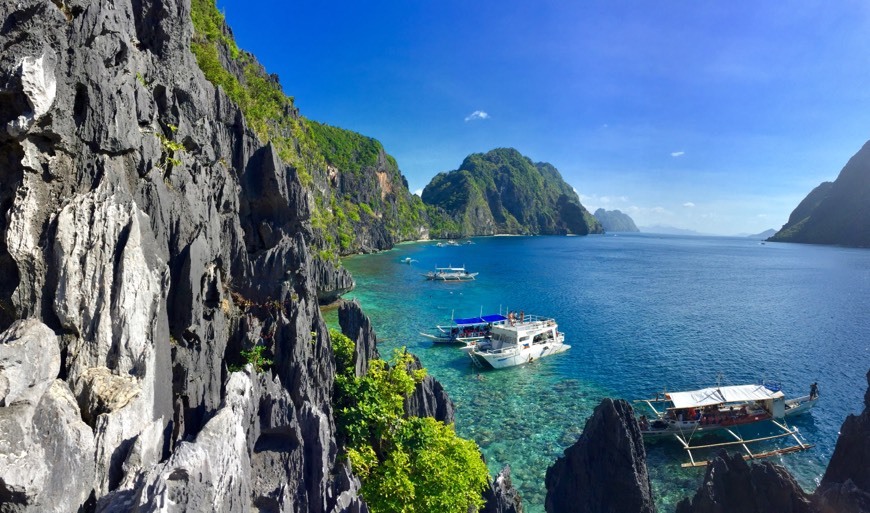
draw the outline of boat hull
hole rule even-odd
[[[434,281],[456,282],[467,281],[474,281],[478,273],[469,273],[461,275],[429,274],[424,275],[427,280]]]
[[[420,335],[431,340],[436,344],[455,345],[464,345],[484,339],[484,335],[477,336],[461,337],[441,336],[420,332]]]
[[[537,344],[526,348],[491,351],[483,351],[473,348],[468,351],[471,358],[480,365],[497,369],[511,367],[526,364],[543,357],[561,353],[570,349],[570,345],[553,343],[547,344]]]
[[[645,439],[655,439],[677,435],[690,435],[694,436],[722,431],[738,426],[762,422],[774,419],[773,415],[765,414],[751,415],[744,418],[736,419],[731,422],[719,424],[702,424],[695,420],[683,421],[672,419],[657,419],[650,421],[650,429],[640,429]],[[804,413],[816,405],[818,397],[812,398],[805,396],[797,398],[785,400],[785,408],[783,417],[790,417]],[[652,428],[657,423],[665,423],[665,427],[660,429]]]

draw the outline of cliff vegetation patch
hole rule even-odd
[[[368,372],[364,377],[355,377],[353,361],[354,343],[340,332],[330,331],[336,359],[336,372],[334,398],[338,430],[355,473],[362,480],[361,494],[373,512],[458,512],[477,511],[483,504],[482,492],[488,485],[489,475],[476,443],[458,437],[453,427],[430,417],[405,417],[403,405],[405,399],[425,376],[425,370],[408,371],[413,357],[403,349],[397,349],[389,362],[378,359],[371,360]]]

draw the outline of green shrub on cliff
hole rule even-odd
[[[240,51],[230,33],[224,30],[225,22],[224,16],[217,8],[213,0],[191,0],[191,16],[194,32],[191,42],[191,50],[206,78],[216,86],[220,86],[242,111],[248,124],[262,142],[272,142],[281,158],[295,168],[303,185],[311,185],[310,166],[322,164],[322,159],[315,149],[316,144],[303,123],[295,114],[293,98],[284,94],[277,77],[266,73],[250,54]],[[222,51],[237,64],[242,76],[236,76],[223,66],[220,56]]]
[[[361,494],[374,513],[394,512],[419,513],[435,511],[465,513],[471,508],[476,511],[483,503],[482,492],[488,484],[489,475],[475,443],[458,437],[453,427],[430,418],[405,417],[403,405],[406,398],[425,375],[425,370],[407,371],[412,356],[403,349],[397,350],[389,363],[378,359],[370,361],[368,374],[360,378],[355,377],[353,362],[353,342],[337,331],[330,331],[337,366],[334,399],[339,435],[346,445],[348,458],[362,483]]]

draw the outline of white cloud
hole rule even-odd
[[[465,122],[480,120],[484,120],[489,118],[489,115],[485,111],[477,110],[465,117]]]
[[[692,208],[696,206],[693,202],[687,202],[683,204],[683,207]]]
[[[417,189],[412,193],[418,196],[422,196],[423,189]]]
[[[673,157],[679,157],[684,155],[686,153],[683,151],[676,151],[669,154]]]

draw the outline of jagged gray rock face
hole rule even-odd
[[[58,512],[77,511],[79,504],[85,503],[91,491],[95,473],[94,434],[82,420],[75,399],[65,382],[56,379],[60,366],[59,342],[53,331],[35,319],[16,321],[0,337],[0,452],[0,511],[45,511]]]
[[[625,400],[613,400],[608,398],[603,400],[596,408],[586,424],[579,440],[565,451],[564,456],[558,459],[547,471],[545,509],[551,513],[578,512],[656,512],[646,465],[646,456],[641,433],[630,405]]]
[[[334,373],[332,351],[318,307],[318,282],[346,289],[349,278],[315,266],[307,248],[310,200],[295,170],[281,162],[272,148],[257,141],[237,106],[203,77],[190,50],[190,0],[119,0],[114,2],[25,0],[0,3],[0,270],[0,329],[7,340],[21,340],[21,318],[39,335],[39,357],[22,360],[35,369],[21,373],[5,365],[0,382],[2,417],[19,444],[0,448],[1,494],[23,511],[75,511],[87,502],[103,511],[163,509],[186,503],[188,511],[364,511],[353,477],[337,461],[330,397]],[[263,373],[230,373],[224,364],[255,344],[263,344],[274,363]],[[184,146],[174,151],[168,141]]]
[[[790,513],[810,513],[814,511],[809,495],[804,492],[789,473],[783,467],[764,461],[749,465],[739,453],[729,453],[723,450],[708,464],[704,480],[693,498],[686,498],[677,505],[676,513],[720,513],[730,512],[759,513],[775,512]]]
[[[822,480],[814,495],[819,509],[825,513],[832,512],[840,512],[849,513],[870,511],[870,437],[870,370],[867,377],[868,386],[864,400],[865,404],[864,411],[859,415],[851,415],[846,418],[841,428],[835,449]]]
[[[355,342],[354,365],[356,377],[360,377],[366,374],[368,370],[368,361],[380,357],[377,347],[377,337],[368,318],[363,312],[357,300],[352,301],[342,301],[339,306],[338,315],[342,333],[350,339]]]
[[[431,417],[448,424],[454,423],[455,405],[439,381],[427,374],[420,383],[416,385],[414,392],[405,399],[404,408],[407,415],[421,417]],[[412,355],[413,359],[408,371],[418,370],[424,368],[416,355]]]
[[[514,488],[510,477],[510,466],[505,466],[494,479],[489,489],[485,491],[484,495],[485,503],[479,513],[523,513],[522,500],[516,488]]]

